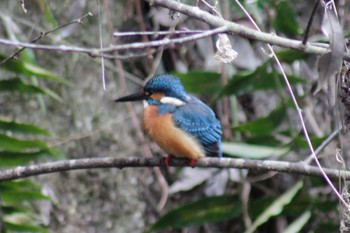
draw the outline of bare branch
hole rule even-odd
[[[206,31],[207,30],[176,30],[172,31],[142,31],[144,32],[137,31],[119,32],[117,32],[113,33],[113,36],[116,37],[130,37],[142,35],[150,35],[155,37],[163,35],[170,35],[189,34],[193,34],[202,33]]]
[[[196,18],[209,24],[216,27],[226,26],[230,32],[240,35],[244,37],[268,43],[272,45],[276,45],[287,48],[303,51],[309,53],[320,55],[324,54],[329,52],[328,44],[322,44],[313,45],[309,43],[304,46],[301,41],[289,39],[275,35],[271,33],[267,33],[261,32],[233,22],[225,20],[220,17],[213,15],[196,7],[187,5],[176,1],[164,0],[147,0],[152,4],[157,5],[173,10],[177,11],[189,16]],[[344,59],[350,60],[350,53],[346,53]],[[326,47],[323,46],[326,45]]]
[[[132,49],[142,49],[150,47],[156,47],[165,46],[173,44],[181,44],[190,41],[192,41],[207,37],[216,34],[226,32],[227,30],[226,26],[222,26],[212,30],[208,30],[202,33],[197,34],[180,38],[171,39],[167,38],[160,40],[153,41],[147,42],[139,42],[128,44],[122,45],[118,45],[107,47],[103,49],[89,48],[76,47],[63,45],[57,46],[39,44],[23,43],[0,38],[0,44],[11,46],[15,46],[34,49],[54,51],[63,52],[73,52],[84,53],[89,55],[93,57],[105,57],[110,58],[110,56],[105,56],[105,53],[111,53],[117,51]]]
[[[119,169],[130,167],[156,167],[165,166],[164,159],[160,158],[126,157],[128,158],[103,157],[105,158],[93,158],[70,160],[59,161],[27,166],[21,166],[16,168],[0,170],[0,181],[13,180],[33,176],[51,173],[55,173],[64,171],[88,169],[105,168],[121,168]],[[273,171],[301,175],[322,177],[322,173],[318,167],[309,165],[304,162],[289,162],[266,160],[260,160],[239,159],[229,158],[204,158],[196,161],[196,167],[206,168],[204,167],[226,168],[249,169],[257,171]],[[324,169],[325,173],[331,178],[335,179],[339,179],[340,176],[346,179],[350,179],[350,171],[333,169]],[[185,167],[190,165],[187,159],[172,159],[170,165],[170,166],[179,167]]]
[[[29,43],[35,43],[39,40],[44,36],[46,36],[51,33],[63,28],[72,24],[79,23],[81,23],[83,19],[89,16],[90,16],[94,15],[90,12],[88,12],[88,13],[79,18],[74,20],[58,26],[48,31],[40,33],[37,37],[30,41]],[[19,49],[11,55],[0,62],[0,66],[1,66],[7,62],[8,60],[12,59],[24,50],[27,47],[23,47]],[[24,1],[23,3],[23,8],[24,6]]]

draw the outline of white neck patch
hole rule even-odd
[[[164,104],[168,104],[177,106],[181,106],[186,104],[185,102],[177,98],[173,97],[169,97],[165,96],[166,97],[162,97],[160,100],[160,102]]]
[[[149,104],[148,103],[146,100],[143,100],[143,104],[144,108],[148,107]]]

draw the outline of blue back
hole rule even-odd
[[[183,130],[197,138],[202,145],[208,157],[209,156],[215,156],[222,157],[222,151],[221,140],[222,130],[220,122],[216,118],[214,112],[206,105],[201,101],[195,97],[191,95],[191,100],[185,105],[178,107],[172,114],[173,119],[176,125]]]

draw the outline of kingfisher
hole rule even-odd
[[[117,102],[136,101],[143,100],[145,107],[143,113],[143,124],[145,132],[165,151],[169,154],[165,159],[165,164],[168,166],[173,157],[190,159],[190,167],[195,167],[195,161],[206,156],[217,157],[222,158],[222,147],[221,142],[222,128],[213,111],[203,102],[194,96],[187,94],[179,78],[168,74],[164,74],[152,77],[144,86],[142,91],[114,100]]]

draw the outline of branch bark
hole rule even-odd
[[[91,158],[71,160],[66,160],[46,163],[27,166],[22,166],[10,169],[6,169],[0,170],[0,181],[12,180],[45,174],[74,170],[105,168],[118,168],[120,169],[130,167],[165,167],[164,158],[153,158],[133,157],[123,158],[105,157],[103,158]],[[273,171],[301,175],[323,177],[318,167],[314,166],[311,166],[304,162],[289,162],[266,160],[263,161],[259,160],[239,159],[231,158],[204,158],[196,161],[196,167],[205,168],[205,167],[226,168],[249,169],[257,171]],[[330,178],[337,179],[341,177],[345,179],[350,179],[350,171],[331,169],[324,169],[325,172]],[[175,158],[171,161],[170,166],[179,167],[189,167],[189,162],[185,159],[177,159]]]

